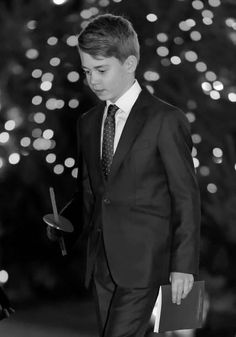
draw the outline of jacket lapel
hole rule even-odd
[[[108,181],[112,179],[115,175],[117,171],[122,163],[126,155],[129,151],[136,138],[139,134],[142,127],[146,119],[147,115],[145,112],[145,108],[148,104],[148,96],[146,90],[147,89],[143,89],[140,94],[132,109],[126,122],[122,133],[115,153],[113,159],[110,173],[108,179]]]
[[[88,152],[88,156],[90,163],[90,167],[92,167],[91,171],[98,174],[99,183],[104,183],[104,178],[102,170],[100,154],[101,138],[102,119],[105,106],[102,102],[101,104],[99,104],[94,112],[94,118],[92,118],[92,124],[90,128],[88,128],[89,132],[87,138],[89,142]]]

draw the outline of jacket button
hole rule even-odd
[[[111,203],[110,199],[106,198],[103,199],[103,200],[105,204],[110,204]]]

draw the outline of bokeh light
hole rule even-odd
[[[170,62],[174,65],[178,65],[182,62],[181,61],[180,57],[176,56],[172,56],[170,59]]]
[[[157,40],[160,42],[164,43],[168,41],[168,35],[165,33],[158,33],[157,36]]]
[[[58,38],[54,36],[52,36],[48,38],[47,43],[52,46],[56,45],[58,42]]]
[[[144,76],[145,80],[150,81],[155,81],[159,80],[160,76],[157,72],[153,71],[146,71],[144,74]]]
[[[8,272],[5,270],[1,270],[0,273],[0,283],[4,284],[5,283],[8,281],[9,277]]]
[[[192,0],[192,5],[194,9],[199,10],[203,9],[204,7],[204,3],[202,1],[198,0],[194,0],[193,2]]]
[[[210,182],[207,186],[208,193],[209,192],[213,194],[217,192],[217,186],[215,184],[211,183]]]
[[[5,126],[5,130],[9,131],[13,130],[16,126],[16,122],[13,120],[9,120],[5,123],[4,128]]]
[[[158,18],[156,14],[152,13],[151,13],[146,16],[146,17],[149,22],[154,22],[158,20]]]
[[[44,123],[46,119],[46,115],[45,114],[41,112],[38,112],[34,114],[33,118],[36,123],[40,124]]]
[[[47,162],[51,164],[55,162],[56,160],[56,154],[54,153],[49,153],[48,155],[47,153],[46,160]]]
[[[71,99],[68,103],[69,107],[73,109],[77,108],[79,106],[79,102],[78,99]]]
[[[66,159],[64,163],[66,167],[70,168],[74,166],[75,164],[75,159],[70,157]]]
[[[14,165],[18,164],[20,160],[20,156],[19,153],[13,153],[9,155],[8,160],[10,164]]]
[[[23,137],[20,141],[21,146],[24,147],[28,147],[31,143],[31,139],[28,137]]]
[[[61,5],[65,4],[68,0],[52,0],[55,5]]]
[[[168,48],[164,46],[161,46],[157,48],[157,54],[162,57],[166,57],[169,53],[169,49]]]
[[[53,170],[55,174],[59,175],[63,173],[64,171],[64,166],[60,164],[58,164],[54,166]]]
[[[8,142],[10,137],[8,132],[4,132],[0,133],[0,143],[4,143],[3,144]]]

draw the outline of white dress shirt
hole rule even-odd
[[[102,123],[101,138],[101,155],[102,153],[103,131],[105,119],[107,115],[107,111],[109,104],[114,104],[120,109],[116,112],[115,117],[115,127],[114,148],[114,153],[115,153],[118,143],[122,133],[124,127],[130,112],[142,89],[141,88],[137,80],[136,79],[134,83],[115,103],[108,101],[106,102],[106,106],[104,112]]]

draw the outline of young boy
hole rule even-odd
[[[79,224],[83,218],[83,227],[89,229],[86,284],[93,283],[101,337],[144,337],[160,286],[170,281],[172,285],[172,298],[174,303],[180,304],[181,300],[187,296],[193,284],[194,276],[198,274],[200,210],[199,194],[191,154],[192,145],[188,122],[181,111],[153,96],[135,80],[135,73],[139,60],[139,44],[137,36],[130,22],[123,17],[107,14],[96,17],[80,34],[78,40],[78,47],[82,65],[89,87],[102,102],[81,117],[78,126],[78,143],[79,157],[78,192],[66,210],[67,215],[73,209],[77,209]]]

